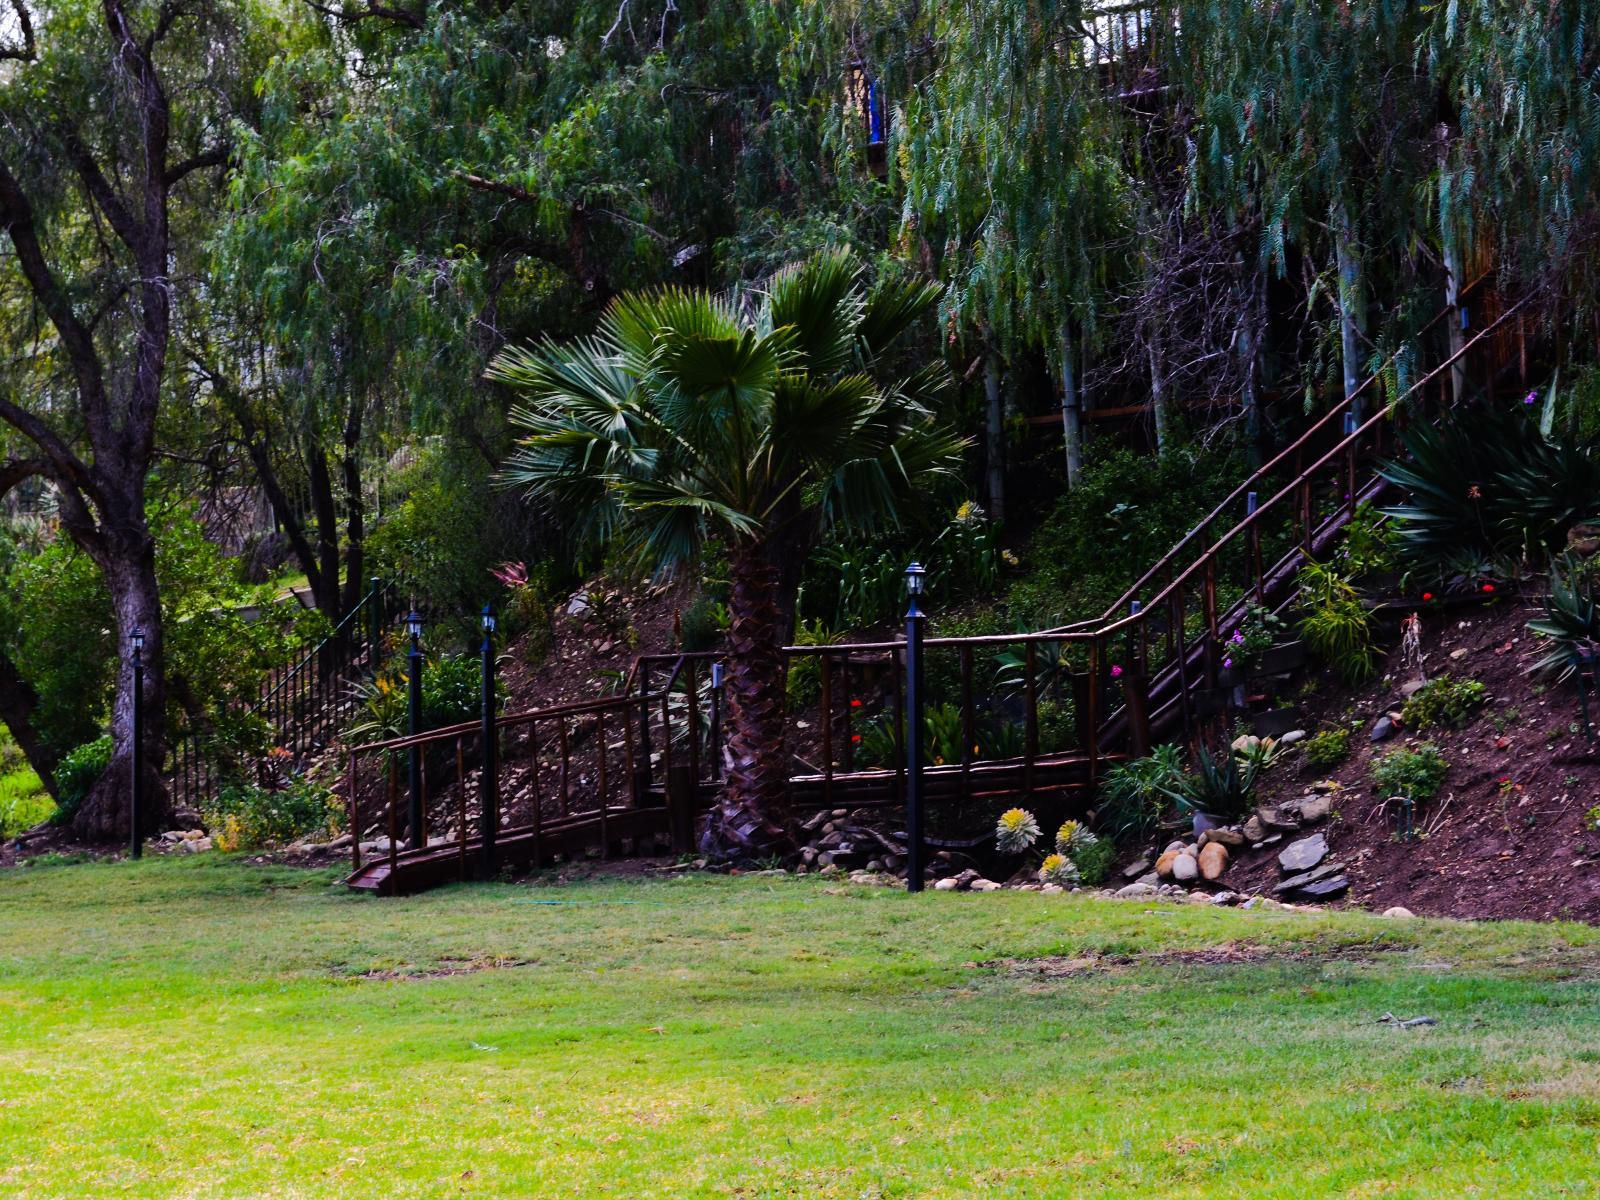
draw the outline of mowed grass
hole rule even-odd
[[[0,872],[0,1195],[11,1197],[1039,1197],[1592,1197],[1600,1185],[1600,938],[1588,927],[1385,921],[1361,915],[1230,911],[1011,893],[913,896],[804,878],[711,878],[455,888],[397,902],[346,895],[335,877],[207,857],[38,867]],[[1099,959],[1095,968],[1061,978],[973,963],[1041,956]],[[1266,960],[1209,964],[1173,954],[1229,945],[1272,949]],[[1437,1017],[1434,1027],[1402,1029],[1374,1023],[1384,1012]]]

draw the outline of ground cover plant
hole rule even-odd
[[[30,869],[0,874],[0,1185],[26,1197],[855,1196],[1137,1196],[1566,1195],[1590,1178],[1600,1091],[1595,1065],[1600,935],[1586,926],[1391,922],[1355,913],[1240,912],[1010,893],[920,896],[794,877],[482,886],[381,903],[346,895],[332,876],[207,857]],[[1377,1023],[1386,1012],[1439,1022],[1408,1030]]]

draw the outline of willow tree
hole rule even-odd
[[[935,0],[925,20],[939,60],[910,90],[893,137],[905,189],[903,239],[924,242],[948,286],[943,308],[953,334],[975,330],[995,358],[1034,347],[1058,365],[1068,480],[1075,483],[1082,461],[1078,366],[1094,336],[1100,300],[1122,257],[1129,219],[1123,112],[1099,69],[1104,50],[1093,36],[1088,4],[1050,0],[1009,0],[977,9],[955,0]]]
[[[1413,320],[1412,294],[1418,287],[1416,256],[1429,231],[1426,185],[1436,168],[1433,150],[1437,93],[1416,48],[1430,18],[1422,6],[1385,0],[1264,5],[1251,0],[1178,0],[1166,6],[1177,31],[1166,63],[1176,101],[1193,113],[1189,170],[1192,205],[1216,207],[1255,238],[1260,267],[1284,273],[1297,252],[1313,265],[1307,299],[1330,294],[1336,299],[1338,355],[1344,392],[1353,392],[1371,355],[1366,318],[1376,295],[1390,300],[1383,320],[1408,328]]]
[[[724,798],[710,816],[703,846],[718,857],[753,857],[784,846],[790,837],[782,807],[787,785],[784,728],[786,626],[783,563],[805,557],[830,526],[867,530],[892,523],[939,477],[956,471],[965,442],[940,428],[932,411],[944,374],[937,364],[906,378],[888,378],[886,353],[896,338],[933,308],[937,291],[913,282],[884,282],[869,290],[853,258],[836,252],[779,272],[752,305],[742,297],[673,289],[622,296],[608,308],[594,337],[502,352],[489,371],[525,401],[511,412],[519,442],[505,477],[605,538],[618,539],[651,566],[666,570],[693,562],[714,538],[728,548],[731,582],[727,684],[729,703],[728,773]]]

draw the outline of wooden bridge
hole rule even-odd
[[[1508,369],[1517,305],[1504,313],[1398,395],[1385,396],[1380,372],[1257,469],[1103,614],[1058,628],[1006,635],[925,640],[928,707],[923,793],[931,803],[990,813],[996,797],[1051,795],[1070,805],[1087,802],[1108,764],[1147,753],[1153,742],[1195,738],[1225,713],[1231,689],[1221,686],[1223,645],[1251,602],[1279,612],[1291,605],[1298,568],[1327,554],[1358,506],[1383,491],[1375,462],[1393,452],[1397,429],[1451,405],[1451,376],[1474,378],[1491,395]],[[721,701],[717,654],[643,655],[617,694],[578,704],[508,715],[351,749],[345,790],[353,839],[352,888],[393,895],[567,856],[622,854],[656,846],[691,852],[698,818],[721,785]],[[824,807],[898,806],[905,795],[905,644],[898,641],[788,647],[791,676],[811,683],[792,692],[787,720],[792,769],[787,782],[792,814]],[[419,797],[401,786],[401,759],[417,762]],[[376,831],[382,850],[364,855]]]

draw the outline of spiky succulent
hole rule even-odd
[[[1074,858],[1078,850],[1094,845],[1099,839],[1081,822],[1069,819],[1062,824],[1055,835],[1055,848],[1058,853]]]
[[[1040,868],[1039,875],[1040,882],[1066,887],[1074,886],[1079,882],[1080,874],[1076,864],[1063,853],[1053,853],[1045,858]]]
[[[1040,836],[1040,828],[1034,815],[1025,809],[1013,808],[1003,813],[997,822],[996,831],[997,848],[1002,854],[1024,854]]]

